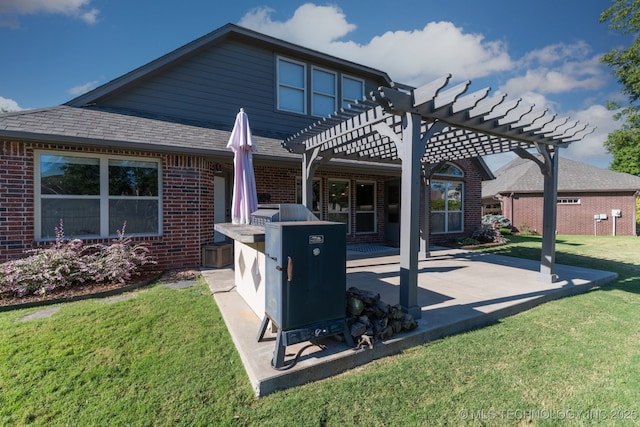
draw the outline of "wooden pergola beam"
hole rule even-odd
[[[554,272],[558,150],[593,132],[594,128],[548,114],[548,109],[538,110],[532,105],[523,105],[521,99],[506,101],[506,95],[491,99],[489,87],[464,96],[470,85],[470,80],[447,89],[451,76],[448,75],[418,88],[382,87],[372,92],[370,98],[338,112],[297,133],[281,143],[291,152],[303,154],[303,201],[309,207],[311,203],[312,178],[319,160],[326,161],[334,157],[339,157],[382,162],[401,162],[403,205],[401,212],[401,229],[400,302],[404,310],[419,318],[421,309],[417,302],[417,264],[420,242],[422,254],[426,253],[428,241],[428,201],[425,200],[421,218],[420,211],[421,170],[423,163],[437,163],[511,151],[523,157],[536,161],[545,175],[543,245],[539,279],[553,282],[558,279]],[[536,148],[543,158],[542,162],[527,152],[526,148]],[[421,243],[420,228],[421,223],[423,231]]]

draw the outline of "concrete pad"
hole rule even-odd
[[[162,286],[173,289],[185,289],[196,285],[197,284],[197,280],[179,280],[181,281],[171,282],[165,282],[161,283],[161,287]]]
[[[18,321],[28,321],[38,319],[46,318],[50,317],[54,314],[59,311],[61,307],[49,307],[38,311],[26,316],[19,318]]]
[[[587,291],[616,279],[616,273],[559,265],[554,268],[560,279],[554,283],[546,283],[538,280],[539,262],[495,255],[445,248],[432,250],[430,259],[419,262],[418,299],[422,315],[416,330],[395,335],[389,340],[376,342],[373,349],[351,349],[334,337],[325,339],[320,343],[327,347],[309,346],[308,342],[286,347],[285,365],[293,361],[297,353],[301,352],[295,366],[283,371],[272,369],[271,362],[275,346],[275,335],[268,330],[263,340],[257,341],[261,321],[232,287],[233,273],[231,269],[211,270],[205,277],[210,286],[257,396],[262,396],[272,392],[329,377],[369,362],[436,339],[496,322],[500,319],[526,310],[547,301]],[[347,285],[381,293],[382,300],[390,304],[399,303],[399,255],[351,259],[347,263]]]
[[[234,270],[231,266],[226,268],[216,269],[201,269],[200,271],[202,275],[207,283],[210,290],[214,295],[221,292],[229,292],[235,288],[235,277]]]

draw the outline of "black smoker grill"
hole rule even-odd
[[[270,320],[277,331],[276,346],[271,365],[276,369],[284,367],[285,346],[343,333],[348,346],[353,347],[353,341],[346,324],[346,224],[314,220],[287,220],[285,210],[280,209],[278,221],[265,221],[265,315],[259,331],[258,341],[262,340]],[[298,206],[313,215],[301,205],[292,205]]]

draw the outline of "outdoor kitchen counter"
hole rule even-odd
[[[261,321],[265,314],[265,227],[260,225],[223,223],[214,224],[215,230],[234,240],[234,270],[236,290]]]
[[[214,229],[222,234],[231,238],[235,241],[246,243],[250,243],[265,242],[265,230],[264,226],[245,224],[218,223],[214,225]]]

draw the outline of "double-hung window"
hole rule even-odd
[[[160,160],[117,157],[109,157],[101,155],[70,154],[42,152],[36,154],[35,183],[36,202],[35,207],[35,230],[37,239],[49,239],[55,237],[55,229],[62,220],[66,237],[103,237],[113,236],[126,224],[126,235],[159,235],[161,228],[161,201]]]
[[[333,114],[336,110],[336,96],[337,90],[336,77],[336,73],[314,67],[312,70],[312,114],[316,116],[327,116]]]
[[[463,180],[464,174],[459,168],[451,164],[446,164],[434,173],[434,178],[431,180],[430,191],[431,229],[432,233],[442,233],[461,232],[464,230],[463,217],[463,191],[464,187]]]
[[[278,66],[277,73],[278,84],[277,89],[277,108],[280,110],[304,114],[306,113],[306,65],[296,61],[282,58],[278,58],[277,62]]]
[[[277,55],[276,62],[277,85],[276,90],[277,101],[276,110],[302,114],[309,114],[313,116],[320,117],[331,115],[341,107],[347,107],[352,104],[363,99],[365,87],[365,80],[350,76],[334,71]]]
[[[346,108],[349,104],[353,104],[357,101],[361,101],[364,96],[364,82],[363,80],[347,76],[342,76],[342,106]]]

